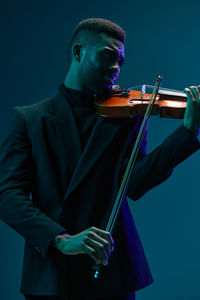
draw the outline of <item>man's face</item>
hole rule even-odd
[[[86,50],[85,55],[83,56],[80,68],[79,77],[81,83],[83,88],[87,91],[91,91],[98,95],[106,95],[111,90],[112,86],[118,77],[120,72],[120,68],[124,61],[124,44],[114,38],[103,33],[101,33],[98,40],[90,49]]]

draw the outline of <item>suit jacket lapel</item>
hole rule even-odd
[[[100,157],[109,145],[118,132],[120,128],[119,123],[105,118],[99,117],[92,131],[89,139],[87,144],[84,149],[83,153],[81,153],[81,141],[76,122],[70,105],[66,99],[65,96],[60,93],[56,95],[56,97],[52,98],[53,106],[51,112],[56,116],[51,121],[56,129],[57,134],[59,138],[59,142],[61,143],[61,152],[57,155],[63,155],[65,161],[70,168],[72,175],[73,173],[70,183],[67,188],[64,198],[65,200],[69,195],[80,183],[87,175],[90,170],[95,164]]]
[[[95,164],[100,157],[104,152],[111,142],[116,135],[120,128],[119,122],[114,122],[106,121],[106,118],[99,117],[93,129],[87,144],[75,169],[71,180],[68,188],[65,195],[64,200],[65,200],[87,175],[88,173]]]
[[[52,98],[53,104],[53,112],[57,116],[51,120],[56,129],[57,134],[59,138],[59,142],[63,145],[59,148],[61,148],[64,154],[60,153],[57,155],[62,155],[69,166],[72,174],[75,167],[81,155],[81,142],[80,137],[75,119],[71,108],[69,104],[63,95],[59,93],[56,97]]]

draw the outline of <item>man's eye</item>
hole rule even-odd
[[[117,62],[117,60],[120,67],[123,65],[123,59],[121,58],[120,57],[118,61],[118,55],[117,55],[113,53],[105,52],[103,55],[103,59],[110,62]]]

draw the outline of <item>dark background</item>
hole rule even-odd
[[[118,83],[124,87],[135,86],[141,84],[153,84],[160,73],[163,77],[162,86],[182,90],[187,86],[200,84],[200,40],[200,2],[196,1],[112,1],[84,1],[80,0],[72,1],[63,0],[51,1],[43,0],[13,1],[0,1],[0,31],[1,36],[0,59],[1,106],[0,117],[0,142],[6,134],[8,126],[11,119],[13,106],[29,104],[54,95],[58,84],[64,80],[67,68],[67,47],[73,27],[84,18],[93,17],[101,17],[109,19],[121,25],[127,31],[126,48],[126,62],[122,69]],[[148,193],[137,202],[129,202],[156,282],[150,286],[137,292],[137,300],[151,300],[200,299],[200,291],[198,287],[200,282],[200,253],[199,230],[200,225],[199,178],[200,157],[199,151],[175,169],[171,178],[166,182]],[[18,300],[23,299],[19,292],[24,240],[4,223],[0,221],[0,300]],[[182,120],[162,119],[152,117],[149,128],[149,152],[154,148],[178,126],[182,124]]]

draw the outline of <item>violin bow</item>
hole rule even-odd
[[[115,225],[124,199],[126,195],[131,175],[135,166],[140,147],[145,133],[147,128],[150,117],[156,97],[157,96],[161,81],[162,81],[162,77],[159,75],[157,78],[152,94],[151,98],[148,105],[137,137],[128,163],[118,192],[116,198],[114,205],[112,210],[106,227],[106,231],[112,233],[114,226]],[[98,279],[102,265],[98,264],[97,264],[93,266],[93,270],[95,271],[94,276],[95,279]]]

